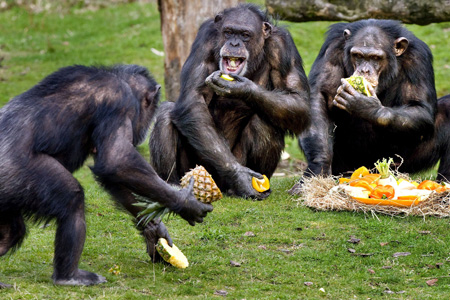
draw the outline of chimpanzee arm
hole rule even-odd
[[[192,225],[196,222],[202,222],[207,213],[212,211],[212,206],[208,204],[204,204],[195,199],[192,192],[192,187],[180,191],[170,186],[159,177],[150,165],[138,152],[132,144],[133,135],[132,128],[132,121],[128,118],[120,118],[120,116],[116,116],[116,120],[104,120],[109,125],[94,129],[94,142],[97,152],[95,159],[95,164],[92,170],[101,182],[106,182],[123,186],[132,192],[156,201],[165,206],[182,217]],[[136,215],[135,211],[131,212]]]
[[[210,112],[208,106],[213,96],[213,92],[205,83],[206,77],[218,68],[214,62],[214,50],[216,39],[212,24],[206,22],[200,28],[190,54],[183,67],[181,74],[181,85],[180,95],[176,103],[172,116],[173,121],[177,128],[205,163],[215,168],[216,172],[228,180],[231,186],[230,192],[242,197],[263,198],[264,196],[256,191],[251,185],[251,177],[262,178],[262,175],[247,168],[239,164],[230,149],[225,140],[218,132]]]
[[[218,132],[207,106],[208,96],[193,90],[188,92],[182,93],[173,112],[173,121],[183,136],[188,140],[190,145],[195,149],[198,156],[208,165],[213,166],[218,174],[227,179],[230,184],[231,188],[229,192],[238,196],[262,199],[264,196],[256,191],[251,185],[251,177],[263,178],[260,174],[239,164],[237,160],[232,153],[224,138]]]
[[[404,83],[403,86],[398,88],[402,98],[403,105],[390,107],[383,105],[376,95],[374,89],[369,86],[369,89],[374,96],[368,97],[358,92],[346,81],[342,79],[342,86],[338,89],[338,93],[335,98],[336,106],[346,110],[350,113],[367,120],[377,127],[382,127],[391,130],[391,131],[418,137],[429,136],[434,132],[434,121],[435,107],[432,100],[433,97],[426,86]]]

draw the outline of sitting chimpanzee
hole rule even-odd
[[[249,4],[242,4],[225,10],[201,25],[190,54],[181,71],[181,91],[178,101],[163,103],[158,111],[150,142],[152,164],[160,177],[176,184],[184,173],[197,164],[203,165],[212,175],[221,190],[231,195],[261,199],[268,197],[270,190],[261,194],[252,188],[251,177],[261,178],[261,173],[271,177],[277,165],[284,146],[284,138],[287,133],[299,134],[310,124],[309,107],[309,86],[302,65],[302,60],[288,31],[283,28],[274,26],[268,16],[256,6]],[[222,74],[228,74],[232,80],[221,78]]]
[[[144,140],[159,99],[159,86],[144,67],[133,65],[119,65],[111,67],[92,67],[76,66],[63,68],[47,77],[41,82],[26,92],[14,98],[0,110],[0,256],[20,246],[26,232],[24,218],[47,221],[56,219],[57,228],[56,232],[53,281],[60,285],[88,285],[106,282],[105,278],[94,273],[78,269],[78,264],[83,248],[86,230],[84,206],[84,194],[81,186],[71,173],[82,166],[88,155],[93,154],[95,163],[92,169],[97,178],[125,209],[136,217],[141,208],[134,206],[134,194],[153,199],[177,213],[192,225],[201,221],[213,207],[195,200],[191,186],[181,190],[174,189],[160,179],[150,165],[134,147]],[[155,222],[141,229],[146,237],[150,255],[158,237],[166,237],[171,245],[170,237],[163,223]]]
[[[402,26],[399,22],[388,20],[363,20],[352,23],[339,23],[331,26],[324,44],[312,67],[309,78],[311,87],[312,126],[300,136],[300,146],[304,150],[308,163],[308,169],[305,175],[318,174],[340,174],[364,165],[370,168],[378,159],[392,157],[398,165],[403,159],[399,172],[415,172],[432,167],[440,160],[439,177],[450,179],[449,144],[449,98],[437,102],[431,52],[427,45]],[[370,96],[359,93],[346,81],[341,79],[356,75],[365,77],[369,83]],[[291,191],[298,192],[298,183]]]

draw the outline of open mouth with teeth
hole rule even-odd
[[[225,73],[226,74],[243,75],[243,72],[245,72],[246,61],[246,57],[222,57],[221,62],[221,71]]]

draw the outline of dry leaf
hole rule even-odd
[[[383,266],[382,269],[390,269],[393,267],[391,266]]]
[[[349,248],[348,247],[348,252],[353,253],[357,252],[356,251],[355,249]]]
[[[353,255],[358,256],[365,257],[372,256],[375,254],[373,253],[353,253]]]
[[[267,247],[264,245],[259,245],[258,248],[260,249],[267,250]]]
[[[348,240],[347,241],[347,242],[355,244],[358,244],[361,240],[357,238],[353,237],[352,237]]]
[[[393,257],[408,256],[412,254],[409,252],[396,252],[398,253],[394,253],[393,256]]]
[[[369,268],[368,271],[369,273],[374,274],[375,274],[375,271],[373,269]]]
[[[381,241],[380,246],[384,246],[390,243],[388,242],[382,242]]]
[[[439,279],[432,279],[427,281],[426,282],[426,283],[428,286],[432,286],[436,285],[436,284],[438,280]]]
[[[252,237],[257,236],[251,231],[249,231],[245,233],[244,236],[248,236]]]
[[[419,231],[420,234],[426,235],[431,233],[431,231]]]
[[[313,285],[313,282],[304,282],[305,287],[306,286],[310,286]]]
[[[214,295],[225,296],[229,293],[228,292],[224,290],[216,290],[214,293]]]
[[[239,267],[242,265],[240,263],[232,260],[231,259],[230,264],[232,267]]]

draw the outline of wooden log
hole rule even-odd
[[[424,25],[432,23],[450,21],[450,0],[350,0],[346,1],[332,0],[266,0],[266,5],[270,14],[279,15],[281,19],[295,22],[318,21],[353,21],[370,18],[383,19],[395,19],[407,23]]]

